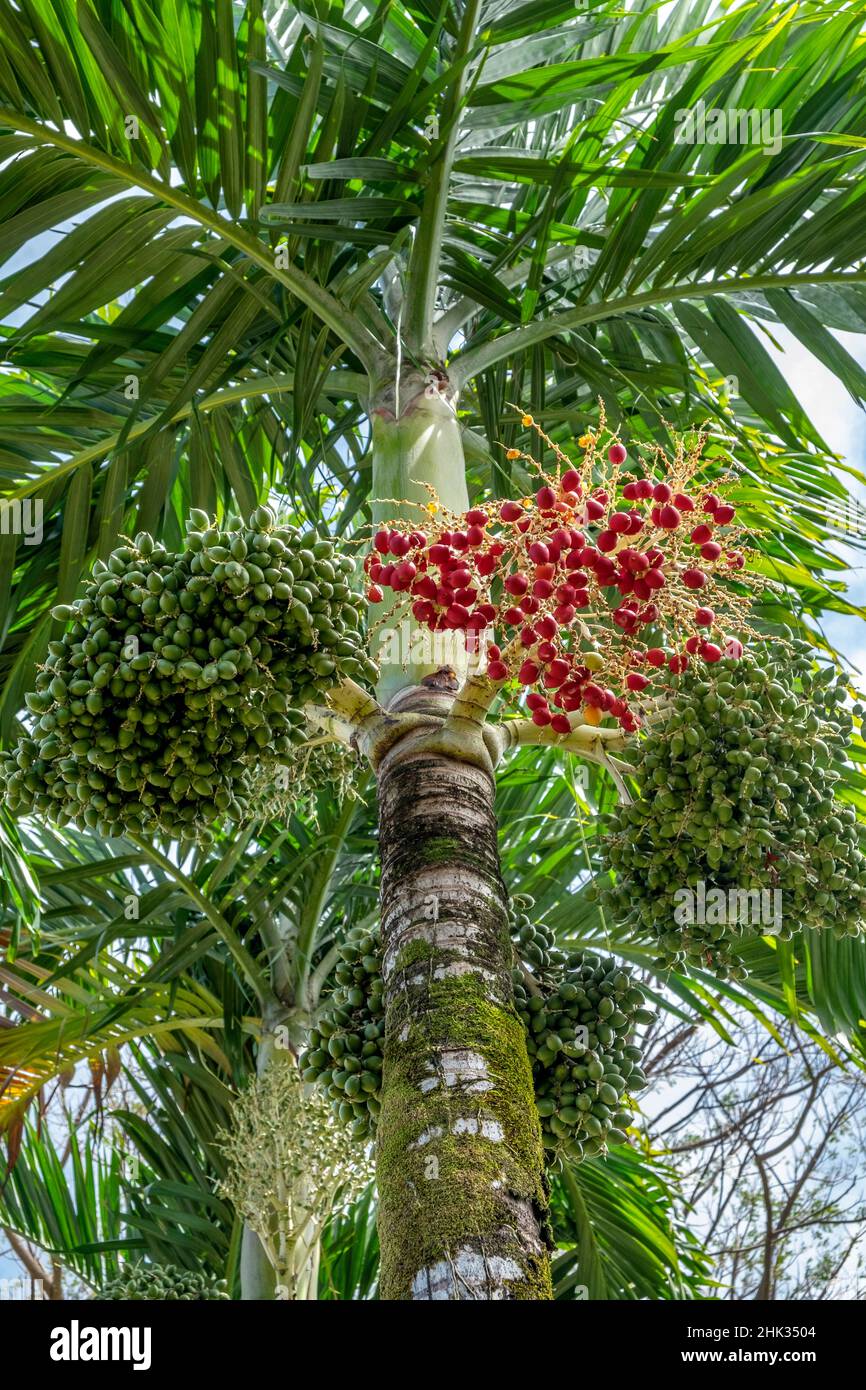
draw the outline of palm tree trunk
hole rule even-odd
[[[546,1231],[546,1190],[540,1131],[522,1026],[514,1010],[506,897],[500,871],[492,776],[482,768],[430,748],[428,739],[406,737],[382,759],[379,769],[379,825],[382,874],[381,907],[386,1013],[382,1105],[376,1145],[380,1207],[381,1297],[390,1300],[540,1300],[552,1297]],[[391,708],[431,711],[436,704],[447,709],[453,696],[428,685],[405,693]]]

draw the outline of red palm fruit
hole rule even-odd
[[[411,532],[409,538],[412,546],[415,547],[426,545],[426,538],[423,532],[415,530]]]
[[[576,610],[582,610],[588,607],[590,603],[590,595],[588,589],[581,589],[576,592],[573,602],[573,605]]]
[[[674,504],[683,512],[690,512],[695,510],[695,502],[691,497],[684,493],[680,492],[674,498]]]
[[[448,570],[448,581],[454,589],[464,587],[471,582],[472,578],[471,571],[461,563]]]
[[[496,557],[491,553],[486,553],[478,556],[476,560],[476,569],[481,576],[490,576],[494,571],[496,567]]]
[[[619,465],[623,463],[627,457],[627,452],[623,445],[619,443],[613,443],[608,450],[608,458],[611,463]]]
[[[740,658],[743,654],[743,643],[738,639],[733,637],[726,639],[724,651],[726,656],[734,658]]]
[[[380,530],[375,533],[373,540],[374,549],[381,554],[387,554],[389,549],[389,533],[384,530]]]
[[[622,495],[625,500],[632,501],[638,500],[639,495],[637,491],[637,482],[633,480],[628,482],[623,486]]]
[[[533,647],[538,640],[538,634],[532,626],[524,626],[521,631],[520,636],[520,640],[522,645],[528,648]]]
[[[563,658],[557,658],[549,662],[544,675],[544,683],[547,687],[555,689],[562,685],[569,676],[569,662]]]
[[[604,696],[604,692],[598,685],[593,682],[588,682],[583,689],[583,697],[585,702],[598,708],[602,706]]]
[[[518,681],[524,685],[533,685],[538,679],[540,672],[540,667],[535,661],[527,660],[522,664],[518,673]]]
[[[489,519],[487,512],[478,508],[473,508],[466,512],[466,520],[468,524],[482,526],[486,525]]]
[[[631,518],[628,513],[619,511],[613,513],[608,521],[609,530],[621,534],[629,531],[631,524]]]
[[[406,560],[402,560],[395,568],[395,582],[402,588],[408,588],[416,576],[417,572],[417,567],[412,561]]]
[[[655,504],[651,510],[650,515],[651,522],[655,526],[660,526],[661,507]]]
[[[662,571],[656,568],[650,568],[645,573],[642,580],[651,591],[659,590],[665,587],[666,579]]]
[[[411,543],[408,536],[397,532],[392,532],[389,537],[389,552],[396,557],[400,557],[408,553],[411,547]]]
[[[412,604],[412,612],[417,621],[421,622],[428,623],[435,617],[435,611],[431,602],[427,600],[419,599]]]
[[[447,563],[451,558],[450,547],[442,542],[431,544],[428,551],[428,557],[431,562],[437,565],[441,565]]]
[[[637,534],[644,527],[644,517],[633,511],[629,513],[629,526],[626,534],[633,535]]]
[[[647,570],[651,567],[646,555],[629,547],[620,552],[620,561],[627,563],[628,567],[633,573],[640,574]]]
[[[549,709],[538,709],[534,710],[531,717],[534,724],[540,727],[545,727],[551,723],[551,715]]]
[[[664,665],[666,660],[666,653],[660,648],[652,648],[647,650],[646,655],[646,661],[654,667],[658,668]]]
[[[568,603],[572,601],[576,590],[575,586],[570,583],[562,583],[556,587],[556,595],[560,602],[564,603]]]
[[[675,674],[679,674],[685,671],[689,664],[689,658],[686,653],[672,655],[668,661],[668,668]]]
[[[599,559],[600,554],[594,546],[584,546],[580,552],[580,561],[583,566],[593,567],[595,562]]]
[[[664,552],[656,546],[646,551],[646,557],[649,567],[659,567],[662,563],[664,559]]]
[[[712,527],[706,524],[701,524],[694,528],[690,534],[690,539],[694,544],[699,545],[711,540],[713,532]]]
[[[496,661],[501,659],[501,648],[496,643],[490,643],[487,648],[488,659],[491,660]]]
[[[528,554],[530,559],[536,564],[545,564],[549,562],[549,551],[547,545],[539,541],[533,541],[528,548]]]
[[[497,681],[504,680],[508,677],[507,667],[501,660],[497,659],[488,662],[487,673],[490,679]]]
[[[437,594],[437,586],[435,581],[430,575],[424,574],[417,577],[413,585],[413,592],[419,597],[429,599],[435,599]]]
[[[377,584],[372,584],[367,588],[366,597],[369,603],[378,603],[382,601],[384,596],[382,589]]]
[[[455,601],[468,607],[472,606],[477,598],[478,592],[476,588],[472,586],[468,586],[455,591]]]
[[[563,491],[567,493],[579,493],[581,488],[581,483],[580,474],[574,469],[569,469],[561,476],[560,485]]]
[[[633,590],[636,596],[644,601],[649,598],[652,591],[645,579],[641,577],[634,578]]]
[[[694,655],[697,651],[703,640],[699,635],[693,635],[685,642],[685,650],[690,654]]]
[[[712,609],[705,607],[700,607],[695,610],[694,621],[698,626],[707,627],[711,626],[715,620],[715,614]]]
[[[629,733],[634,732],[640,727],[641,720],[629,711],[627,711],[620,717],[619,722],[624,731]]]
[[[371,562],[367,571],[369,578],[374,582],[378,582],[381,576],[382,566],[378,559],[371,559]]]
[[[561,604],[556,607],[554,611],[554,615],[559,623],[563,625],[567,625],[571,623],[575,616],[576,612],[576,608],[574,604]]]
[[[681,513],[673,505],[667,504],[662,506],[659,515],[659,525],[663,528],[669,530],[673,530],[678,528],[682,521]]]
[[[606,507],[609,503],[610,499],[608,492],[606,490],[599,488],[594,491],[592,495],[594,499]]]
[[[659,609],[655,603],[651,603],[641,610],[638,616],[639,620],[642,625],[653,624],[658,620],[659,614]]]
[[[736,510],[734,506],[729,504],[721,504],[715,508],[714,515],[714,519],[717,525],[725,525],[732,521],[735,515]]]
[[[541,662],[546,663],[552,661],[556,656],[556,647],[552,641],[546,640],[539,643],[537,653],[538,658]]]
[[[464,531],[456,531],[452,533],[451,542],[452,547],[460,551],[465,551],[469,545],[468,537]]]
[[[691,568],[684,571],[682,575],[682,579],[685,586],[692,590],[697,590],[705,586],[708,581],[707,575],[700,569]]]
[[[493,604],[489,603],[485,603],[478,606],[477,611],[480,615],[484,617],[486,623],[492,623],[496,615],[496,610]]]
[[[627,705],[623,699],[617,697],[611,704],[608,712],[614,717],[621,718],[627,711]]]
[[[476,547],[482,544],[485,538],[485,534],[483,528],[479,525],[470,525],[467,529],[467,538],[470,547]]]
[[[543,563],[535,566],[533,577],[537,579],[541,579],[554,580],[556,566],[550,563]]]
[[[380,569],[379,582],[386,587],[391,587],[394,576],[395,565],[391,564],[387,564]]]
[[[573,712],[579,710],[583,702],[582,695],[579,688],[562,688],[559,693],[561,705],[564,710],[568,712]]]
[[[529,582],[527,576],[520,572],[507,576],[504,582],[504,588],[506,592],[513,596],[518,597],[526,593],[529,586]]]
[[[540,636],[545,640],[549,640],[555,637],[557,632],[557,625],[553,618],[549,615],[545,615],[539,619],[535,626]]]
[[[447,624],[450,628],[456,629],[465,627],[469,619],[469,613],[464,605],[456,603],[452,603],[448,608],[445,615]]]
[[[524,622],[524,615],[520,608],[513,606],[506,609],[502,615],[503,621],[508,625],[513,627],[520,625]]]
[[[626,571],[620,573],[617,579],[617,586],[621,595],[627,595],[633,591],[635,582],[632,575]]]
[[[541,600],[545,600],[549,598],[553,592],[553,585],[549,580],[543,579],[538,579],[534,581],[532,591],[535,597]]]
[[[522,534],[526,533],[529,529],[532,523],[532,517],[524,516],[518,523],[517,521],[516,529]]]
[[[546,697],[538,692],[530,692],[526,697],[526,705],[530,710],[543,709],[548,709],[548,701]]]
[[[582,563],[583,548],[574,548],[568,552],[565,561],[565,566],[568,571],[579,569]]]
[[[722,656],[722,651],[715,643],[709,642],[704,642],[700,649],[700,654],[704,661],[708,663],[714,663],[720,660]]]
[[[555,506],[557,499],[553,489],[548,486],[542,486],[535,495],[535,501],[536,505],[540,510],[545,511],[552,510]]]
[[[502,542],[494,541],[489,547],[489,554],[495,557],[498,557],[503,554],[505,550],[505,546]]]
[[[709,561],[717,560],[722,555],[722,548],[716,541],[710,541],[703,544],[699,550],[703,558]]]
[[[588,521],[596,521],[603,517],[605,512],[605,505],[596,498],[588,498],[585,507],[585,512]]]
[[[742,569],[745,565],[745,556],[730,551],[727,558],[727,562],[730,567],[737,569]]]
[[[516,521],[523,517],[523,508],[519,503],[512,501],[504,501],[500,506],[500,516],[503,521],[510,522]]]
[[[653,494],[653,482],[649,479],[641,479],[636,482],[635,488],[637,500],[648,500]]]
[[[540,600],[533,595],[527,595],[520,601],[520,606],[525,614],[529,614],[533,615],[539,611],[540,607]]]
[[[659,482],[653,485],[652,496],[658,503],[663,504],[669,502],[672,496],[672,490],[665,482]]]
[[[641,692],[649,683],[648,678],[637,672],[630,672],[626,678],[626,684],[628,689],[634,692]]]
[[[442,608],[447,608],[454,599],[453,591],[447,586],[440,586],[437,588],[436,601]]]
[[[572,545],[573,539],[571,530],[563,527],[559,526],[553,532],[550,538],[549,544],[553,545],[561,552],[569,549]]]
[[[702,501],[702,507],[703,511],[710,514],[714,513],[717,507],[721,505],[721,499],[714,493],[704,494]]]
[[[566,715],[561,713],[555,715],[551,720],[551,728],[556,732],[565,735],[571,732],[571,725]]]
[[[597,545],[599,550],[603,553],[608,553],[613,551],[617,544],[617,534],[612,531],[606,530],[601,532],[597,539]]]

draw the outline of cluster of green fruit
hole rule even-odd
[[[556,946],[552,930],[543,923],[533,923],[525,910],[533,904],[523,894],[512,898],[511,931],[517,955],[533,969],[516,962],[513,974],[516,1007],[525,1027],[544,1145],[553,1161],[566,1157],[575,1162],[602,1152],[609,1145],[626,1143],[625,1129],[633,1122],[630,1096],[647,1086],[646,1078],[640,1068],[641,1049],[632,1041],[636,1025],[650,1023],[653,1018],[627,967],[590,951],[565,952]]]
[[[632,1122],[627,1096],[647,1084],[638,1066],[641,1051],[630,1041],[636,1024],[652,1021],[627,969],[591,953],[560,951],[548,927],[533,924],[525,910],[532,900],[522,895],[514,898],[509,925],[515,948],[514,988],[516,1006],[525,1027],[545,1145],[552,1158],[565,1153],[574,1160],[600,1152],[609,1143],[625,1143],[624,1127]],[[384,1033],[381,947],[378,931],[355,928],[341,945],[334,986],[301,1059],[303,1080],[324,1086],[339,1120],[352,1124],[353,1137],[366,1140],[374,1135],[380,1104]]]
[[[353,1138],[368,1139],[374,1132],[379,1112],[384,1039],[384,1017],[381,940],[378,929],[353,928],[339,948],[339,957],[334,972],[334,986],[321,1012],[316,1028],[311,1030],[307,1049],[300,1059],[303,1080],[324,1085],[336,1116],[344,1123],[351,1123]]]
[[[122,1274],[104,1285],[97,1295],[98,1300],[135,1301],[230,1301],[227,1282],[207,1273],[184,1271],[173,1265],[154,1265],[132,1264],[126,1266]]]
[[[787,940],[800,927],[824,928],[841,937],[860,933],[866,912],[866,866],[853,807],[835,797],[852,728],[845,680],[832,668],[816,669],[807,642],[765,643],[741,659],[720,661],[711,679],[693,670],[681,675],[669,706],[638,746],[634,771],[640,796],[616,809],[606,847],[606,864],[617,876],[601,897],[623,923],[651,933],[658,941],[657,967],[667,969],[685,960],[723,977],[746,978],[740,955],[744,941],[772,932]]]
[[[127,832],[209,842],[216,818],[242,821],[258,812],[250,791],[250,770],[276,761],[304,736],[303,706],[346,677],[368,681],[376,675],[361,634],[362,600],[351,588],[352,559],[336,556],[332,540],[276,522],[269,508],[259,507],[247,523],[232,517],[219,530],[202,511],[191,512],[184,549],[171,553],[144,532],[96,564],[82,599],[54,610],[54,617],[72,624],[61,639],[52,643],[27,703],[36,720],[32,734],[0,757],[0,784],[12,813],[37,813],[61,825],[71,821],[105,835]]]

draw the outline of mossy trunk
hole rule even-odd
[[[381,909],[386,1009],[385,1063],[377,1148],[382,1299],[544,1300],[551,1297],[542,1144],[523,1029],[514,1009],[505,891],[500,872],[492,777],[477,766],[433,751],[407,737],[386,755],[379,769],[380,847],[382,870]],[[430,707],[432,693],[416,691],[401,697],[400,708]]]

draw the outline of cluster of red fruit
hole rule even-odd
[[[584,479],[557,448],[560,467],[555,477],[545,476],[534,497],[471,510],[445,528],[433,522],[407,532],[395,526],[378,530],[364,563],[370,603],[382,602],[385,588],[408,597],[415,620],[433,630],[450,629],[465,633],[470,650],[496,637],[487,647],[487,676],[498,683],[513,678],[531,690],[525,700],[535,723],[566,735],[577,722],[598,723],[608,714],[630,733],[641,723],[628,698],[644,691],[655,669],[681,673],[694,655],[708,663],[743,654],[738,638],[709,639],[719,620],[712,606],[694,607],[696,592],[715,589],[724,607],[728,596],[715,576],[743,569],[744,557],[721,532],[733,521],[736,509],[712,492],[693,499],[684,489],[650,477],[618,480],[627,452],[617,441],[606,452],[614,474],[605,487],[591,485],[597,435],[580,440],[589,450]],[[643,628],[676,633],[673,647],[639,645]],[[605,592],[612,589],[620,596],[612,608]],[[604,676],[620,687],[619,693],[601,683]],[[682,628],[696,629],[683,643]],[[530,457],[511,449],[510,457]]]

